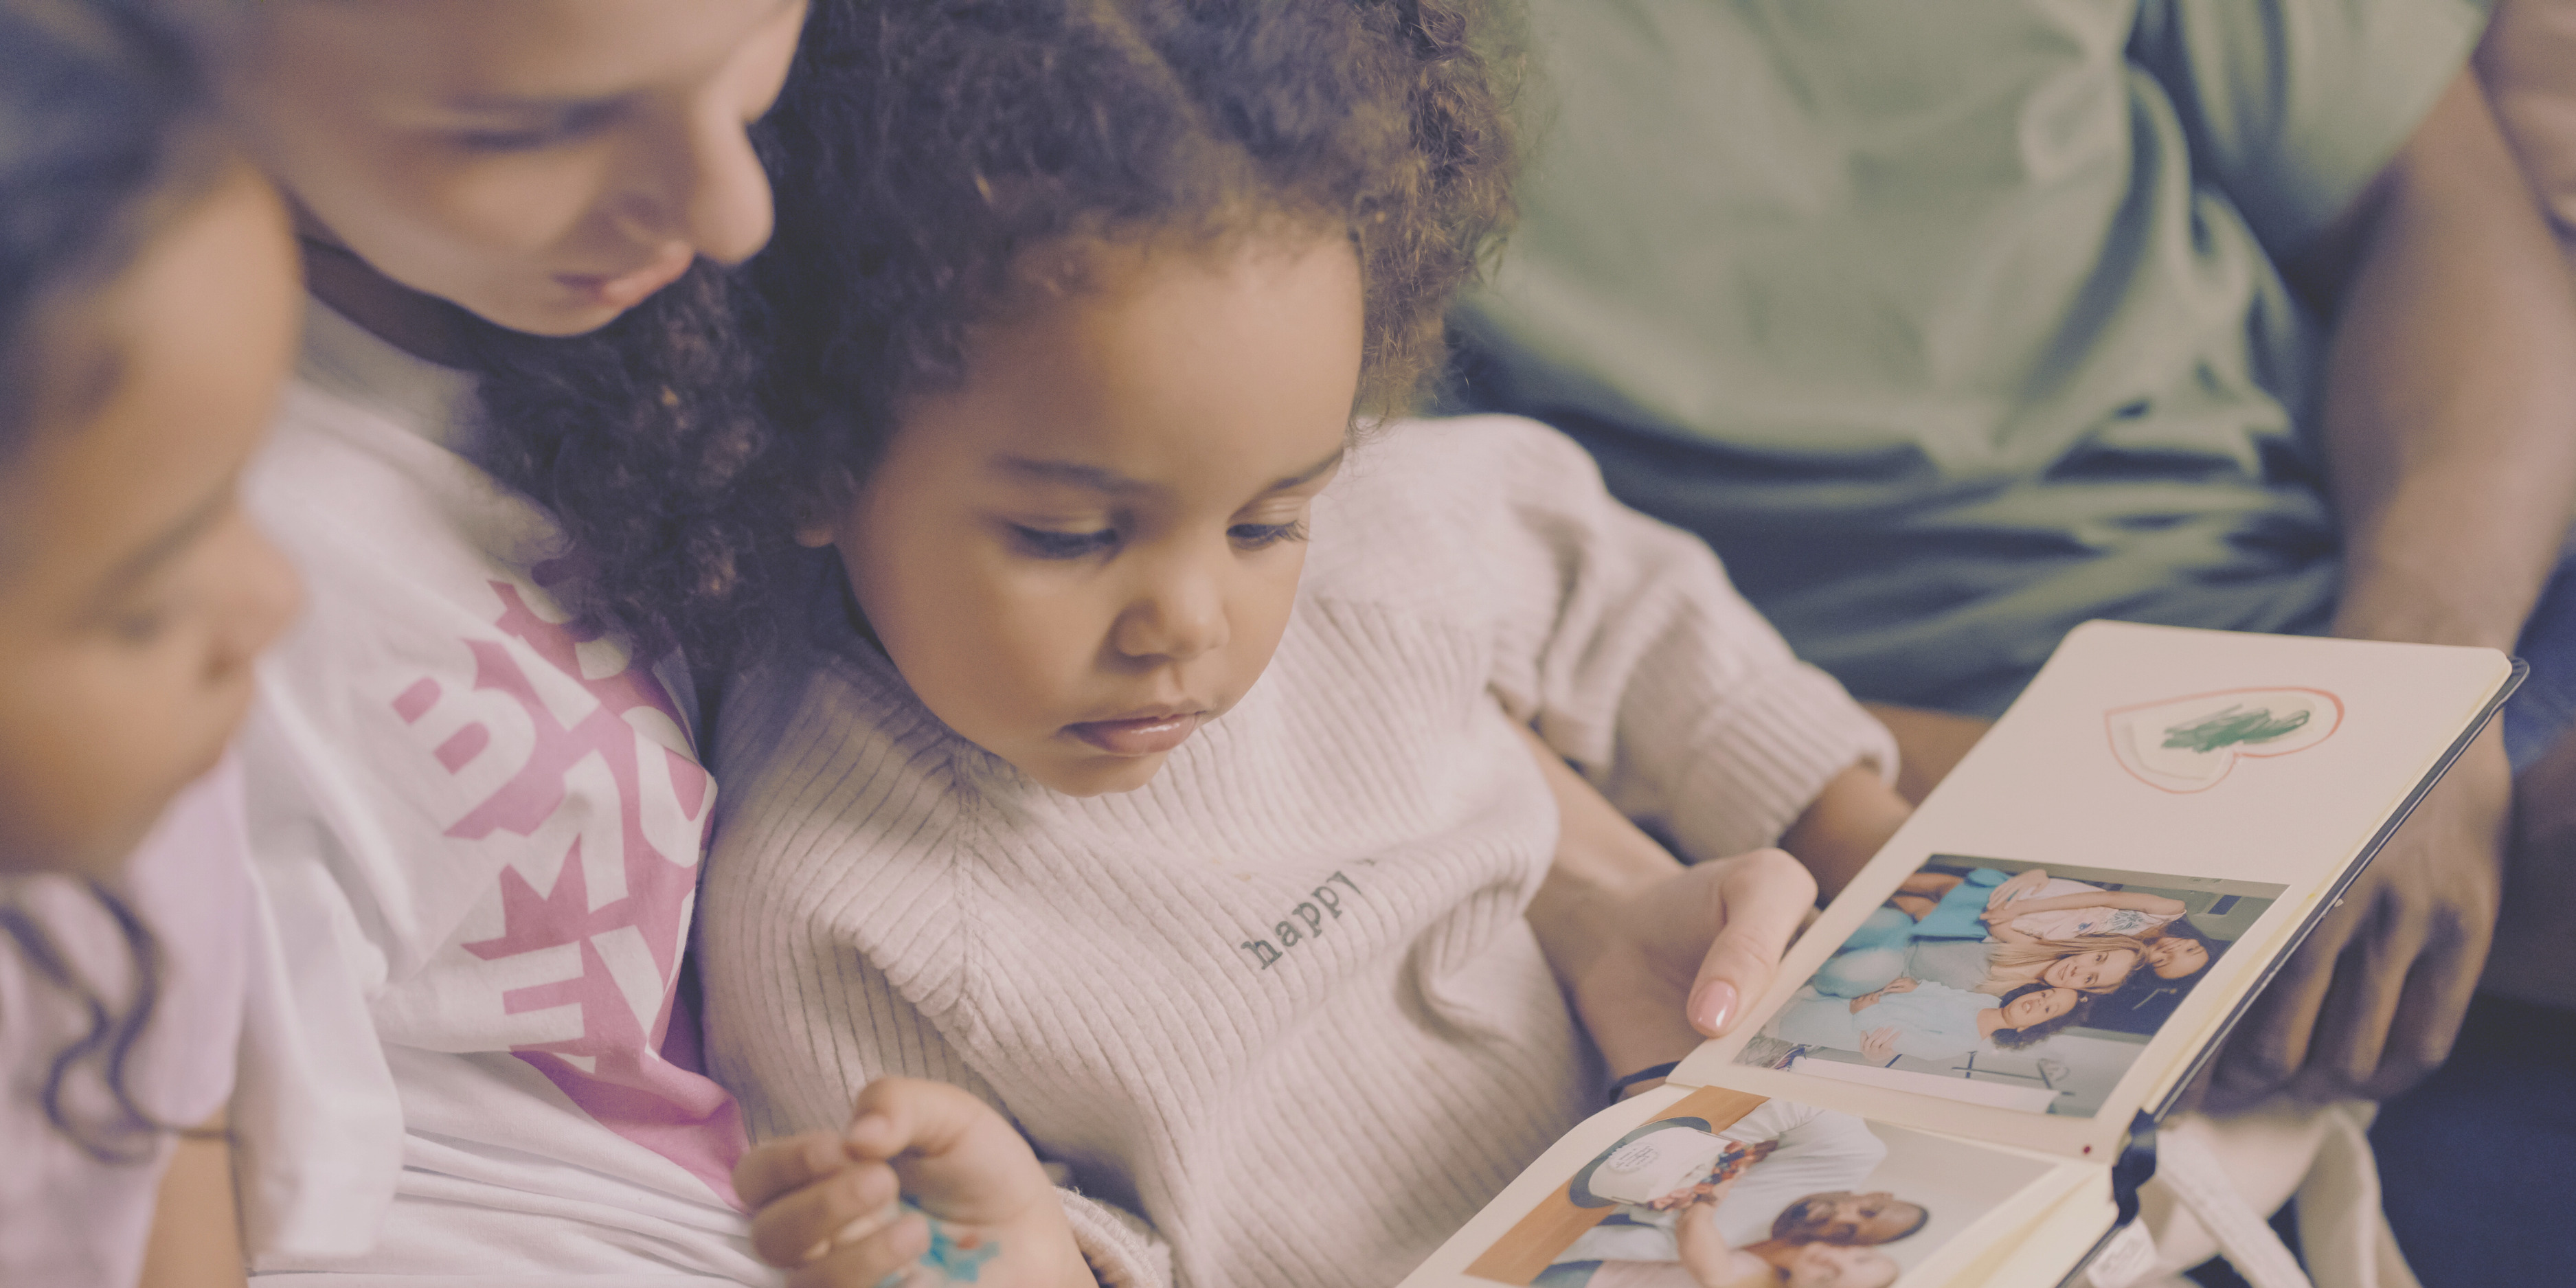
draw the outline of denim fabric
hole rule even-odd
[[[2576,1273],[2576,1223],[2568,1220],[2568,1194],[2576,1172],[2576,1014],[2487,995],[2478,999],[2448,1062],[2419,1087],[2385,1105],[2371,1132],[2382,1175],[2385,1211],[2424,1288],[2496,1288],[2507,1285],[2566,1284]]]
[[[2576,552],[2564,558],[2543,592],[2514,651],[2530,666],[2529,676],[2505,706],[2501,716],[2507,753],[2517,774],[2550,749],[2576,721]]]

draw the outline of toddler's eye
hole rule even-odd
[[[1041,559],[1064,560],[1079,559],[1114,548],[1119,536],[1114,528],[1085,532],[1066,532],[1035,528],[1014,524],[1010,528],[1015,542],[1024,553]]]
[[[1229,536],[1238,547],[1247,550],[1259,550],[1283,542],[1304,541],[1307,537],[1306,524],[1301,520],[1282,524],[1239,524],[1229,528]]]

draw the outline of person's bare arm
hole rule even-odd
[[[2472,75],[2464,72],[2322,250],[2358,247],[2337,299],[2323,416],[2331,488],[2344,538],[2344,581],[2333,632],[2346,637],[2511,647],[2563,542],[2576,486],[2576,293]],[[2496,916],[2501,844],[2511,782],[2499,738],[2491,729],[2456,766],[2264,994],[2229,1046],[2216,1086],[2217,1104],[2244,1104],[2290,1085],[2312,1097],[2391,1094],[2416,1080],[2446,1054],[2476,983]]]
[[[2512,856],[2505,880],[2505,895],[2482,988],[2540,1004],[2576,1010],[2576,887],[2576,737],[2561,736],[2556,746],[2517,774],[2514,790]],[[2499,0],[2477,56],[2477,69],[2508,142],[2547,210],[2564,259],[2576,275],[2576,0]]]
[[[2141,891],[2120,891],[2102,890],[2090,893],[2063,895],[2023,900],[2006,907],[1989,906],[1984,915],[2008,919],[2031,913],[2101,907],[2132,910],[2168,917],[2179,916],[2188,911],[2187,905],[2178,900]]]
[[[1865,763],[1851,765],[1836,775],[1780,839],[1780,846],[1798,859],[1815,878],[1821,895],[1828,900],[1839,894],[1911,814],[1912,805],[1883,780],[1875,768]]]
[[[1705,1288],[1714,1288],[1729,1281],[1731,1249],[1714,1220],[1714,1203],[1702,1202],[1685,1207],[1676,1220],[1674,1230],[1680,1264]]]
[[[157,1192],[154,1212],[139,1288],[242,1288],[247,1277],[240,1245],[231,1153],[224,1114],[180,1138]]]
[[[1686,867],[1622,815],[1532,732],[1524,736],[1557,801],[1561,818],[1558,855],[1525,915],[1559,981],[1615,1077],[1685,1056],[1704,1039],[1725,1032],[1768,987],[1779,957],[1813,905],[1816,882],[1796,860],[1776,849]]]

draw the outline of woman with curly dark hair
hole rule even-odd
[[[785,497],[743,494],[730,521],[748,530],[764,511],[808,548],[765,652],[726,685],[714,748],[727,787],[698,913],[711,1067],[764,1138],[739,1173],[763,1255],[822,1280],[870,1284],[915,1256],[999,1258],[1002,1282],[1387,1284],[1415,1265],[1594,1101],[1583,1042],[1524,912],[1552,868],[1559,818],[1526,726],[1701,858],[1766,845],[1858,761],[1889,762],[1885,735],[1826,677],[1797,663],[1696,542],[1617,507],[1571,442],[1529,421],[1396,422],[1439,352],[1441,312],[1506,215],[1512,150],[1492,19],[1471,0],[1275,3],[880,0],[821,12],[769,128],[781,199],[776,243],[751,270],[772,345],[773,450],[798,464]],[[980,1096],[1071,1176],[1052,1189],[1002,1118],[939,1100],[935,1082]],[[939,1224],[890,1216],[896,1176]]]

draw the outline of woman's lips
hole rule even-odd
[[[1185,742],[1201,723],[1202,712],[1150,716],[1128,719],[1080,723],[1067,726],[1067,731],[1097,748],[1116,756],[1134,757],[1168,752]]]
[[[632,307],[673,282],[687,271],[695,257],[685,248],[673,247],[638,269],[615,275],[559,275],[555,280],[591,304],[623,310]]]

